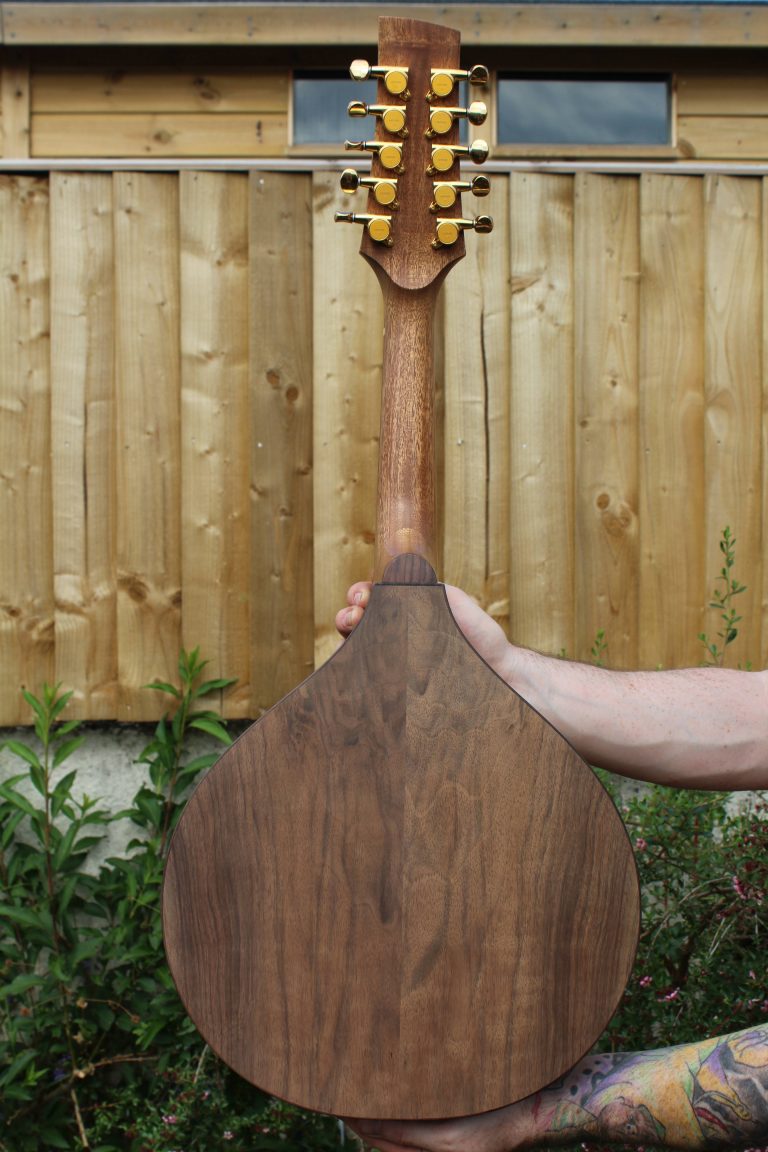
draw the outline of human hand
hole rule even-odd
[[[444,1121],[385,1121],[348,1119],[346,1123],[367,1145],[382,1152],[508,1152],[524,1146],[532,1136],[530,1098],[515,1105],[479,1115]]]
[[[510,673],[509,664],[513,650],[503,630],[473,599],[460,589],[449,585],[444,585],[449,605],[456,623],[469,642],[494,671],[509,683]],[[357,582],[350,587],[347,593],[347,607],[338,612],[335,619],[336,628],[342,636],[347,637],[360,622],[369,603],[372,586],[371,582]]]

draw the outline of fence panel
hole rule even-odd
[[[92,719],[150,719],[165,703],[143,685],[174,678],[179,646],[200,646],[214,674],[239,678],[222,703],[229,716],[258,716],[336,648],[333,618],[349,582],[370,574],[375,513],[382,309],[376,277],[358,254],[359,232],[332,222],[341,197],[333,174],[135,173],[0,178],[0,532],[0,723],[27,721],[19,690],[57,679],[75,690],[73,712]],[[439,466],[443,572],[478,597],[522,644],[587,660],[598,628],[605,632],[605,661],[615,667],[693,664],[704,656],[696,634],[718,631],[717,613],[706,608],[722,562],[717,542],[726,524],[737,538],[737,576],[749,589],[739,600],[744,622],[736,659],[763,666],[764,563],[768,256],[764,239],[768,194],[759,177],[515,173],[494,178],[495,235],[468,239],[468,257],[449,277],[438,313]]]

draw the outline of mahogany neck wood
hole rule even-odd
[[[381,582],[391,561],[401,555],[412,554],[423,558],[435,570],[437,565],[434,428],[434,314],[439,282],[417,291],[401,288],[380,274],[385,307],[380,444],[374,579]]]

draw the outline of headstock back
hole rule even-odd
[[[364,219],[388,217],[388,225],[373,220],[365,231],[360,251],[379,274],[401,288],[418,289],[439,284],[450,266],[465,256],[462,229],[472,222],[462,219],[461,192],[456,191],[454,203],[434,210],[435,182],[462,181],[459,169],[459,112],[475,122],[485,118],[485,108],[477,120],[470,109],[459,109],[458,86],[445,93],[433,90],[432,78],[434,69],[459,70],[459,32],[437,25],[394,17],[382,17],[379,24],[379,74],[383,68],[408,70],[408,90],[401,92],[381,74],[379,80],[371,178],[361,181],[371,186],[374,181],[396,181],[396,204],[382,204],[371,187]],[[403,131],[395,131],[387,108],[404,109],[405,123]],[[442,115],[450,127],[434,132],[432,118],[444,108],[454,114]],[[433,149],[440,146],[443,158],[448,156],[448,166],[433,170]],[[402,150],[402,164],[391,168],[393,144]],[[472,150],[472,159],[484,158],[487,147],[479,142]],[[476,222],[477,232],[490,232],[492,225],[487,217]],[[455,233],[447,243],[441,243],[437,235],[446,231]],[[364,104],[350,109],[352,115],[366,114]],[[390,234],[385,242],[375,239],[378,231]],[[454,228],[447,221],[461,221],[461,227]],[[473,69],[473,73],[485,73],[485,69]]]

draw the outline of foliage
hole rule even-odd
[[[77,771],[66,768],[84,739],[77,722],[62,719],[71,694],[47,685],[40,696],[23,693],[34,715],[35,742],[8,741],[6,745],[24,768],[0,784],[0,968],[0,1149],[6,1152],[88,1148],[102,1152],[170,1152],[174,1149],[324,1148],[339,1144],[334,1123],[279,1106],[229,1072],[212,1057],[182,1010],[163,956],[159,901],[165,852],[190,785],[216,758],[216,753],[187,754],[191,737],[198,733],[224,745],[231,740],[218,714],[200,703],[232,681],[202,678],[205,666],[197,650],[180,654],[178,686],[158,682],[149,687],[172,698],[172,713],[161,720],[140,758],[147,775],[128,810],[112,814],[76,790]],[[137,831],[124,857],[110,857],[97,872],[87,862],[114,822],[128,819]]]
[[[768,807],[762,796],[751,794],[737,803],[729,794],[617,783],[605,773],[599,774],[618,802],[634,845],[642,892],[642,930],[634,973],[619,1010],[600,1044],[625,1051],[685,1042],[742,1028],[766,1019],[768,1011],[768,973],[764,959],[768,942]],[[746,589],[734,576],[735,540],[726,526],[719,543],[724,562],[710,606],[720,614],[719,644],[701,633],[709,664],[723,666],[729,645],[737,638],[739,620],[732,599]]]
[[[159,723],[140,758],[147,775],[128,810],[111,814],[77,789],[77,771],[69,767],[84,738],[77,723],[63,718],[71,694],[46,686],[39,697],[24,693],[34,716],[35,742],[7,742],[20,767],[0,788],[0,1152],[36,1152],[40,1149],[90,1149],[94,1152],[202,1152],[213,1148],[311,1150],[338,1148],[341,1136],[335,1120],[306,1113],[264,1096],[222,1065],[198,1036],[182,1009],[163,958],[159,898],[165,852],[190,786],[217,756],[192,749],[201,736],[225,745],[230,738],[218,713],[204,707],[204,699],[232,682],[205,678],[198,650],[180,655],[179,686],[159,682],[149,686],[169,698],[171,712]],[[768,1006],[766,895],[768,891],[768,821],[765,801],[753,796],[746,807],[736,809],[727,795],[622,784],[602,773],[616,797],[634,844],[643,893],[643,929],[634,973],[620,1008],[597,1047],[630,1050],[677,1043],[743,1027],[765,1018]],[[702,635],[709,663],[722,665],[739,623],[732,601],[744,588],[734,577],[735,542],[726,528],[722,540],[723,567],[711,605],[721,616],[717,642]],[[136,832],[124,855],[109,857],[98,870],[88,861],[117,820],[129,820]],[[592,659],[602,665],[608,656],[605,636],[598,632]]]

